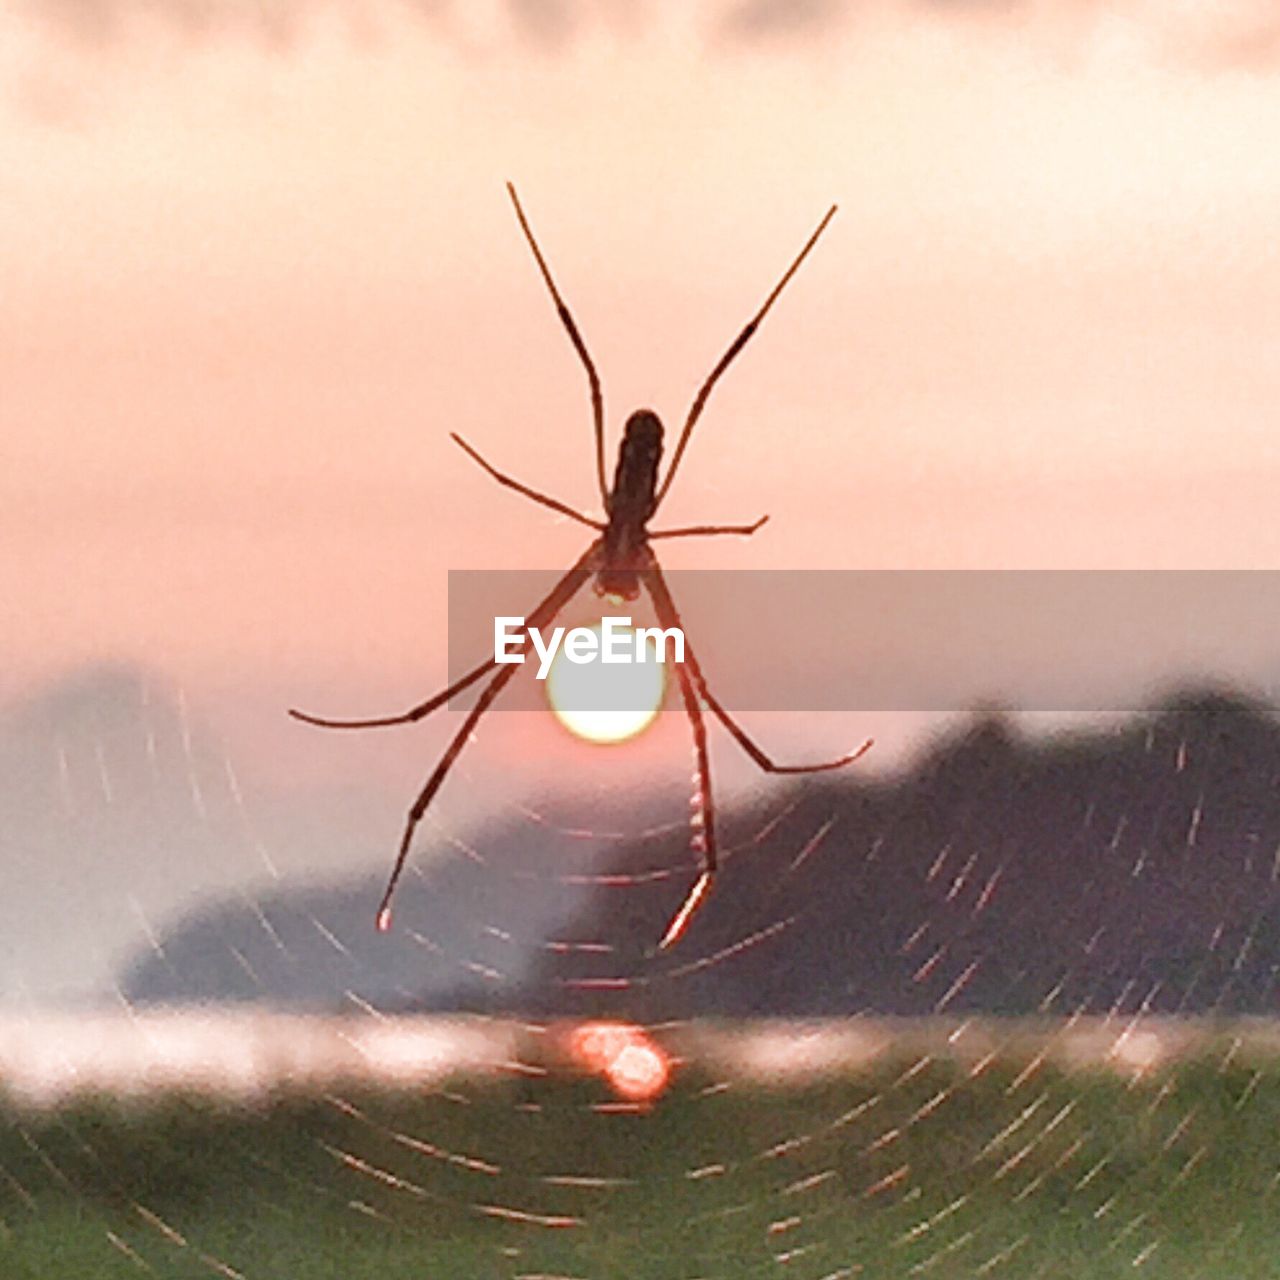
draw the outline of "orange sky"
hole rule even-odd
[[[0,20],[0,112],[3,470],[0,474],[0,597],[19,604],[3,633],[6,694],[101,655],[140,662],[223,709],[305,701],[340,708],[418,696],[443,673],[447,568],[567,565],[581,544],[579,531],[495,488],[447,440],[459,429],[503,467],[575,504],[592,504],[586,387],[511,218],[501,183],[514,179],[604,375],[611,427],[642,403],[677,421],[699,381],[832,199],[842,208],[822,243],[711,403],[666,513],[673,520],[774,518],[753,542],[673,546],[666,558],[679,567],[1274,567],[1280,559],[1277,324],[1280,320],[1280,86],[1268,65],[1230,65],[1246,25],[1217,27],[1186,5],[1179,25],[1135,4],[1102,18],[1068,5],[1014,22],[980,7],[966,20],[888,4],[825,29],[744,36],[751,7],[652,8],[629,20],[622,6],[583,6],[580,25],[525,32],[502,6],[448,7],[435,25],[390,4],[294,6],[279,31],[233,21],[234,6],[83,1],[42,22],[37,5]]]
[[[664,547],[671,568],[1273,568],[1279,565],[1280,97],[1278,24],[1265,0],[942,5],[921,0],[711,0],[691,5],[599,0],[279,0],[18,0],[0,22],[0,700],[29,694],[84,663],[109,658],[151,673],[158,707],[180,690],[184,729],[158,771],[192,807],[187,854],[86,840],[82,823],[102,814],[128,829],[110,742],[80,742],[23,765],[64,796],[38,860],[13,846],[10,990],[38,994],[107,982],[124,954],[202,899],[367,872],[382,874],[409,799],[453,724],[447,716],[404,734],[328,735],[286,720],[287,705],[350,713],[397,710],[444,681],[448,569],[567,566],[583,532],[495,487],[447,439],[457,429],[502,467],[576,505],[593,503],[593,469],[585,383],[519,235],[502,187],[513,178],[604,376],[611,430],[641,404],[678,423],[695,388],[833,200],[841,213],[710,404],[664,515],[674,523],[773,517],[756,538]],[[573,745],[539,716],[496,717],[431,809],[410,873],[491,821],[521,820],[517,806],[551,780],[599,797],[656,778],[682,820],[688,731],[678,713],[621,755]],[[751,726],[780,757],[881,740],[860,770],[883,768],[906,721],[848,712]],[[716,735],[716,794],[748,782],[772,803],[743,757]]]

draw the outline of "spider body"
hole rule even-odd
[[[643,409],[630,414],[619,451],[614,483],[605,503],[609,519],[603,535],[602,553],[605,563],[596,575],[595,590],[597,595],[612,601],[632,602],[640,596],[639,571],[645,566],[648,541],[647,523],[654,510],[659,468],[662,453],[663,427],[657,415],[651,410]]]
[[[579,331],[554,282],[512,185],[507,185],[516,215],[563,325],[587,375],[592,406],[597,480],[607,521],[599,521],[500,472],[455,432],[451,438],[498,483],[595,530],[597,537],[541,603],[527,614],[522,645],[527,646],[530,630],[547,628],[581,589],[593,580],[596,593],[613,601],[632,601],[647,591],[662,627],[683,629],[678,611],[650,542],[660,538],[755,533],[768,517],[747,525],[703,525],[651,531],[648,524],[663,501],[713,386],[750,338],[834,215],[833,205],[752,319],[738,334],[695,395],[664,477],[659,480],[664,435],[660,418],[650,409],[635,410],[626,421],[612,488],[606,484],[603,399],[599,377]],[[863,755],[871,740],[838,759],[810,765],[781,765],[771,759],[712,695],[686,635],[685,662],[675,664],[675,674],[693,735],[698,785],[698,807],[691,843],[701,857],[702,871],[671,920],[659,944],[663,949],[678,941],[710,888],[718,863],[717,833],[703,706],[712,713],[761,770],[786,775],[841,768]],[[368,728],[413,723],[446,704],[451,697],[482,680],[489,679],[410,808],[393,868],[376,916],[379,929],[390,928],[392,896],[406,863],[416,827],[479,721],[520,666],[500,663],[492,656],[435,696],[401,714],[366,719],[334,720],[291,709],[292,717],[328,728]]]

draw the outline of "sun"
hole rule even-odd
[[[651,642],[645,647],[645,661],[604,664],[598,655],[588,662],[576,662],[567,657],[563,646],[557,653],[544,683],[550,709],[563,726],[576,736],[593,743],[610,744],[622,742],[638,735],[651,724],[661,709],[666,689],[666,668]],[[618,627],[616,631],[632,648],[634,631]],[[598,634],[602,628],[598,625],[590,629]]]

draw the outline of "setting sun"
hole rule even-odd
[[[561,724],[576,736],[591,742],[606,744],[622,742],[639,734],[651,724],[661,707],[666,689],[666,668],[650,640],[646,646],[646,660],[641,662],[604,663],[598,650],[592,660],[585,662],[571,660],[563,648],[558,651],[545,680],[545,688],[549,706]],[[600,632],[598,624],[592,631]]]

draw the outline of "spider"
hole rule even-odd
[[[496,469],[456,432],[450,436],[496,482],[595,531],[599,535],[547,596],[527,616],[517,645],[522,653],[531,628],[547,628],[582,587],[594,577],[596,594],[613,602],[637,600],[643,585],[663,628],[684,628],[650,542],[664,538],[754,534],[768,519],[767,515],[748,525],[702,525],[650,531],[648,524],[667,494],[691,436],[715,383],[749,340],[837,211],[833,204],[762,305],[725,351],[694,397],[665,476],[658,482],[664,427],[654,411],[640,408],[627,418],[612,487],[606,481],[603,400],[600,379],[579,330],[554,281],[513,185],[506,183],[515,214],[562,323],[587,375],[591,400],[597,477],[607,521],[596,520]],[[870,740],[840,758],[806,766],[777,764],[756,744],[711,693],[686,636],[684,663],[674,663],[686,715],[691,725],[696,758],[700,820],[695,818],[692,846],[701,856],[701,872],[663,934],[658,948],[667,949],[680,938],[708,892],[717,869],[717,839],[703,703],[760,769],[770,773],[797,774],[839,769],[857,759],[872,745]],[[406,863],[415,830],[481,718],[519,668],[490,658],[426,701],[400,714],[366,719],[329,719],[294,709],[288,713],[300,721],[327,728],[357,729],[409,724],[424,718],[462,690],[492,675],[409,810],[398,853],[375,919],[381,932],[391,928],[391,900]]]

